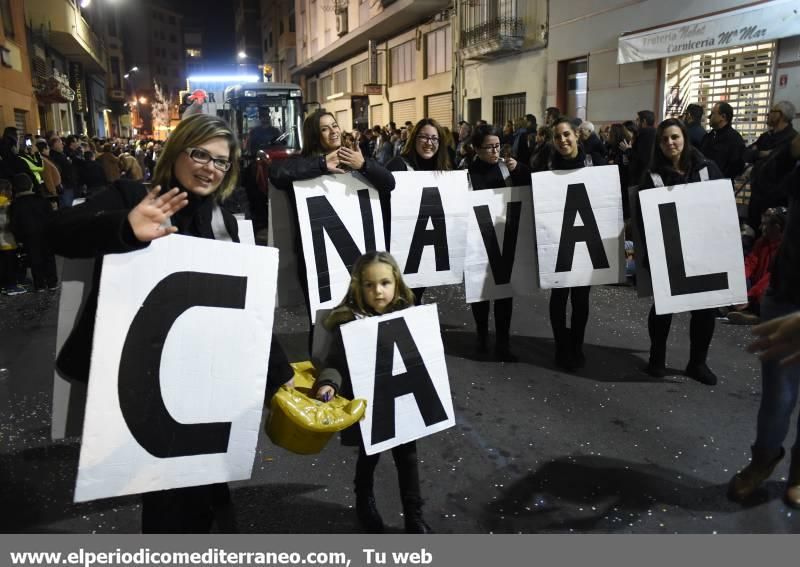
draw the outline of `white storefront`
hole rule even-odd
[[[547,82],[547,106],[570,107],[575,74],[569,72],[583,62],[581,79],[586,82],[585,92],[580,94],[586,117],[597,124],[633,119],[637,110],[652,109],[658,118],[677,113],[689,103],[700,103],[708,109],[713,102],[723,100],[732,104],[736,112],[735,125],[749,135],[764,129],[766,112],[774,100],[790,100],[800,107],[800,18],[793,0],[760,1],[710,0],[704,2],[647,0],[636,3],[606,0],[589,2],[551,2]]]

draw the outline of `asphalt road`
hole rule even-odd
[[[427,520],[439,533],[799,533],[800,515],[780,501],[789,462],[783,462],[757,498],[743,507],[725,499],[726,481],[748,461],[760,393],[758,365],[743,349],[749,332],[747,328],[718,323],[709,360],[721,381],[709,388],[680,375],[688,355],[688,315],[674,317],[667,362],[675,371],[665,379],[653,379],[641,372],[648,348],[646,317],[650,305],[627,287],[596,287],[592,293],[592,313],[587,336],[587,368],[573,375],[554,369],[546,293],[515,300],[511,349],[520,355],[520,363],[506,364],[480,360],[475,354],[472,316],[460,286],[429,289],[425,299],[438,305],[457,420],[455,427],[418,442]],[[8,370],[0,376],[0,514],[0,532],[129,533],[139,531],[139,500],[135,496],[72,504],[79,451],[78,439],[50,442],[50,410],[58,294],[34,294],[0,298],[0,367]],[[356,451],[333,441],[317,456],[298,456],[275,446],[262,434],[250,481],[232,483],[240,530],[253,533],[336,533],[360,531],[354,517],[352,482]],[[383,457],[376,476],[377,503],[391,532],[403,530],[395,470],[390,456]],[[278,310],[275,329],[293,360],[305,359],[305,313],[302,308]],[[794,425],[786,444],[794,442]]]

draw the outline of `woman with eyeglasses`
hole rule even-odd
[[[477,126],[472,135],[471,142],[476,152],[475,160],[468,167],[469,177],[473,190],[479,190],[512,186],[523,186],[530,185],[530,169],[509,156],[504,159],[501,155],[501,142],[502,132],[497,128],[490,125]],[[497,361],[516,362],[517,358],[510,350],[510,328],[512,313],[513,297],[494,300],[494,310],[496,337],[494,353]],[[488,328],[490,301],[483,301],[470,304],[476,325],[478,351],[482,354],[488,353]]]
[[[660,122],[655,134],[655,146],[650,166],[646,172],[639,187],[639,191],[660,187],[678,185],[722,178],[722,173],[713,161],[705,158],[698,150],[692,147],[686,125],[678,119],[671,118]],[[706,385],[716,385],[717,377],[706,364],[707,357],[715,326],[716,309],[691,310],[689,337],[690,341],[690,356],[685,371],[686,375]],[[653,304],[648,317],[648,329],[651,341],[649,361],[644,371],[655,377],[664,377],[666,373],[666,354],[667,340],[672,320],[672,314],[657,315]],[[644,230],[640,230],[642,237],[642,265],[649,269],[649,264]],[[637,221],[642,227],[643,221],[640,208],[637,210]]]
[[[448,171],[453,169],[449,153],[446,147],[446,135],[443,129],[437,121],[431,118],[424,118],[416,123],[410,132],[401,153],[387,163],[387,170],[392,171]],[[415,297],[415,304],[420,306],[426,287],[411,289]],[[391,218],[390,202],[387,198],[384,210],[389,212],[388,217]],[[390,232],[387,232],[387,249],[389,244]]]
[[[571,372],[584,366],[586,361],[583,351],[585,332],[589,316],[589,305],[591,286],[578,286],[569,288],[552,288],[549,304],[549,314],[556,348],[555,357],[556,365],[567,371]],[[594,158],[583,151],[576,128],[567,117],[558,117],[552,127],[552,142],[545,160],[540,161],[542,169],[552,171],[571,170],[596,165],[606,165],[604,160]],[[570,327],[567,327],[567,302],[571,302],[572,311],[570,321]]]
[[[118,254],[146,248],[154,240],[174,233],[201,238],[239,242],[236,219],[221,204],[234,191],[238,177],[239,147],[233,132],[222,119],[198,113],[182,120],[170,135],[154,172],[154,187],[149,191],[139,182],[122,178],[81,205],[59,210],[47,228],[48,238],[55,253],[72,258],[95,258],[94,279],[89,297],[78,321],[57,357],[56,365],[63,376],[84,383],[88,381],[101,264],[105,254]],[[229,489],[226,482],[146,493],[142,495],[142,532],[147,533],[208,533],[215,522],[219,531],[237,531]],[[273,392],[292,378],[293,372],[282,348],[273,335],[268,370],[268,391]]]
[[[391,173],[375,159],[363,155],[357,143],[351,147],[342,146],[342,131],[333,114],[322,110],[317,110],[306,118],[303,125],[303,145],[300,157],[285,160],[273,166],[270,172],[270,181],[278,189],[290,192],[289,200],[296,220],[297,212],[292,183],[296,181],[311,179],[329,174],[351,172],[359,174],[368,180],[379,192],[382,208],[382,213],[387,249],[389,240],[389,221],[388,206],[383,205],[389,200],[391,192],[395,186],[395,180]],[[295,253],[297,257],[298,278],[303,292],[309,318],[309,350],[313,336],[312,315],[309,300],[307,276],[299,230],[299,226],[295,222]]]

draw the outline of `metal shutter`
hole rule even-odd
[[[392,104],[392,116],[391,120],[399,127],[403,125],[406,121],[410,121],[415,124],[419,119],[416,115],[416,99],[415,98],[394,102]]]
[[[442,127],[446,127],[452,130],[453,115],[452,98],[452,94],[450,92],[442,94],[433,95],[426,97],[426,110],[425,117],[435,119]]]
[[[369,125],[372,126],[379,125],[383,125],[383,107],[382,103],[377,105],[372,105],[370,108],[370,120]]]

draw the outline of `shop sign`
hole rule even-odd
[[[69,71],[70,85],[75,94],[74,99],[74,111],[81,113],[87,111],[86,99],[86,95],[83,82],[83,68],[81,63],[71,62],[69,65]]]
[[[747,7],[715,15],[660,27],[620,37],[618,43],[618,64],[658,59],[680,55],[728,48],[762,42],[767,42],[800,34],[800,12],[798,12],[796,0],[777,0],[770,2]]]

